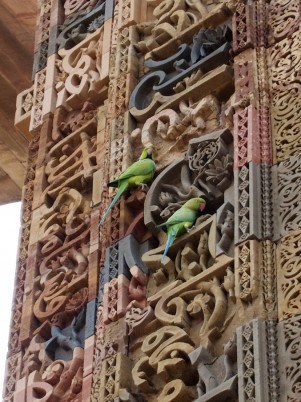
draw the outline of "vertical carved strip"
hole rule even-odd
[[[40,71],[35,75],[34,90],[34,105],[32,109],[31,119],[30,126],[29,130],[32,131],[37,129],[42,123],[43,110],[44,94],[46,78],[46,69]]]
[[[233,50],[236,54],[250,47],[254,47],[254,25],[253,18],[254,20],[253,11],[253,5],[246,5],[242,3],[239,3],[234,14],[232,19],[233,35]]]
[[[3,390],[3,402],[14,402],[14,394],[16,390],[16,385],[18,381],[21,376],[22,360],[22,352],[13,355],[7,359],[6,363],[5,378]]]
[[[273,160],[272,149],[272,140],[270,126],[270,101],[267,66],[267,59],[266,50],[263,48],[256,48],[256,55],[257,83],[260,96],[258,97],[259,133],[260,131],[261,157],[262,162],[261,169],[261,181],[262,203],[262,219],[261,223],[262,227],[262,235],[264,239],[269,239],[273,238],[274,234],[273,209],[273,189],[271,165]]]
[[[5,386],[3,393],[3,397],[5,401],[9,402],[13,400],[13,395],[17,382],[20,377],[22,364],[22,355],[20,351],[20,332],[25,285],[26,267],[26,263],[28,256],[28,252],[31,222],[32,218],[32,205],[34,190],[35,168],[39,137],[37,134],[29,146],[28,162],[22,197],[22,215],[19,251],[16,272],[15,287],[12,305],[11,321],[10,338],[8,348],[8,356],[6,370],[5,378],[4,382]]]
[[[260,243],[253,241],[247,241],[235,247],[235,265],[236,287],[236,297],[240,299],[245,302],[251,302],[257,297],[259,288],[258,279],[260,256]]]
[[[281,392],[278,400],[281,402],[300,401],[300,345],[301,333],[301,315],[299,314],[278,324],[278,336],[279,358],[280,368],[282,375],[280,379],[280,386]]]
[[[269,319],[277,319],[277,288],[276,271],[275,246],[270,240],[266,240],[261,243],[262,255],[261,282],[263,287],[263,298],[265,310]]]
[[[244,60],[237,60],[234,65],[235,83],[235,96],[236,102],[240,102],[246,98],[250,97],[254,90],[253,64],[252,60],[247,60],[250,58],[248,57]]]
[[[245,165],[247,162],[261,163],[261,153],[260,134],[258,128],[258,114],[256,109],[252,104],[246,108],[234,114],[234,139],[235,153],[234,168],[238,169]]]
[[[238,354],[237,358],[238,364],[238,376],[239,402],[264,402],[268,401],[268,386],[264,379],[266,379],[268,374],[266,356],[267,356],[265,336],[265,331],[266,323],[260,319],[256,319],[245,325],[237,329],[237,340]]]
[[[279,376],[278,347],[277,342],[278,338],[277,327],[277,321],[273,320],[266,320],[266,328],[267,350],[268,372],[268,382],[269,402],[279,402],[279,396],[280,392],[279,388],[279,380],[280,382]]]
[[[238,171],[234,172],[234,180],[236,197],[235,198],[235,215],[236,219],[235,232],[235,243],[237,244],[243,241],[254,238],[261,239],[260,220],[261,213],[260,200],[260,166],[251,163],[244,166]]]
[[[36,73],[45,68],[47,64],[48,51],[49,45],[50,27],[52,0],[42,0],[40,4],[40,14],[38,18],[38,28],[36,33],[35,48],[34,60],[33,69],[33,80],[34,80]]]

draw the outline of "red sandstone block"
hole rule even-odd
[[[91,222],[90,241],[90,246],[96,245],[97,244],[98,246],[99,240],[99,226],[98,228],[100,217],[100,209],[98,206],[96,209],[95,207],[91,213]]]
[[[98,285],[99,267],[100,253],[98,249],[91,254],[89,256],[89,274],[88,278],[89,290],[88,301],[90,301],[96,298],[98,293]]]
[[[14,397],[13,402],[22,402],[26,401],[26,394],[27,382],[27,378],[25,377],[17,381],[15,393],[14,391]]]
[[[119,8],[119,21],[118,25],[119,29],[120,30],[126,27],[140,23],[146,16],[146,5],[147,7],[145,0],[131,0],[130,4],[128,5],[127,6],[127,1],[123,0],[119,3],[120,10]]]
[[[233,16],[232,20],[233,40],[233,50],[236,54],[246,49],[254,46],[255,42],[254,19],[254,11],[252,5],[246,5],[242,3],[237,6],[236,11]]]
[[[51,14],[50,21],[50,27],[55,27],[59,25],[62,25],[64,21],[64,9],[60,0],[52,0]]]
[[[261,137],[261,133],[259,133],[258,114],[256,108],[252,105],[251,105],[241,111],[237,112],[234,116],[234,169],[238,170],[247,163],[252,162],[257,164],[264,163],[269,163],[265,160],[262,160]]]
[[[57,98],[57,94],[55,88],[53,87],[46,89],[44,93],[43,107],[42,112],[43,117],[45,117],[50,114],[51,114],[55,111]]]
[[[93,379],[92,374],[88,374],[90,375],[84,377],[83,379],[82,394],[82,402],[90,402],[92,393],[92,389]]]
[[[130,282],[129,282],[128,278],[123,275],[119,275],[118,278],[118,293],[117,312],[118,318],[122,317],[126,314],[128,303],[129,305],[129,286]]]
[[[254,82],[253,55],[254,49],[249,49],[235,57],[234,62],[235,91],[235,98],[236,102],[238,102],[245,98],[250,98],[254,96],[255,86]]]
[[[104,81],[108,80],[109,76],[110,68],[110,53],[109,51],[107,52],[102,54],[102,63],[101,74],[100,79]]]
[[[91,374],[92,374],[93,362],[94,350],[95,340],[95,336],[93,335],[85,340],[84,360],[84,365],[83,369],[84,371],[83,376],[86,377]]]
[[[40,133],[39,148],[37,162],[37,167],[44,165],[48,147],[47,146],[51,139],[52,130],[53,126],[53,116],[54,115],[50,114],[43,118],[43,121]]]
[[[111,17],[110,19],[106,20],[104,24],[103,44],[102,50],[102,54],[110,53],[111,47],[111,43],[112,31],[113,21]]]
[[[36,392],[37,388],[44,396],[44,400],[48,400],[51,396],[53,391],[53,387],[49,384],[43,381],[41,381],[41,376],[36,370],[29,375],[28,381],[28,385],[26,391],[26,402],[35,402],[36,400]],[[52,400],[56,400],[54,396]]]

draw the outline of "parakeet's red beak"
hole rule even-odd
[[[199,208],[202,213],[204,209],[205,209],[206,205],[206,204],[204,203],[199,205],[201,206]]]
[[[152,156],[153,151],[152,148],[148,148],[150,149],[147,149],[147,154],[150,156]]]

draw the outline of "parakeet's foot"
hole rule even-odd
[[[196,227],[194,226],[190,227],[192,228],[188,228],[187,227],[186,232],[189,233]]]
[[[149,188],[147,184],[143,183],[140,183],[139,188],[141,188],[142,191],[148,191]]]

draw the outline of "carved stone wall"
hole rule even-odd
[[[205,402],[298,401],[300,368],[298,345],[300,314],[300,170],[300,9],[298,1],[148,0],[54,0],[41,3],[38,20],[33,86],[19,95],[15,123],[28,135],[33,135],[23,198],[23,217],[4,396],[4,401],[92,401]],[[99,222],[116,191],[106,186],[138,159],[145,146],[155,150],[156,173],[152,184],[125,191],[100,227]],[[201,196],[206,202],[205,210],[195,219],[190,230],[175,239],[163,258],[167,237],[161,227],[186,201]]]

